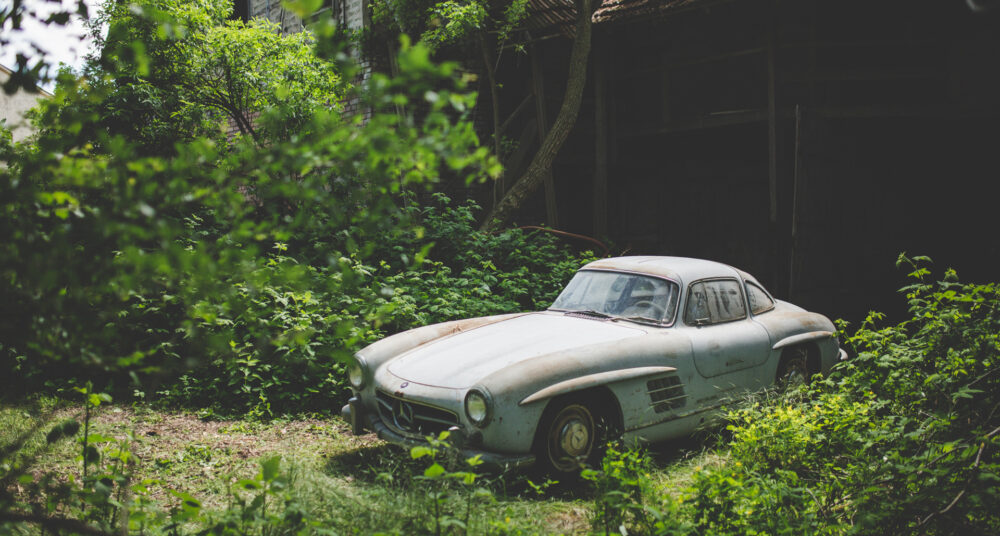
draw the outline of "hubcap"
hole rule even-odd
[[[561,409],[552,422],[548,434],[548,455],[553,467],[562,472],[572,472],[578,470],[580,460],[590,456],[593,446],[593,440],[594,420],[589,410],[584,406],[577,404],[572,404]]]
[[[588,449],[590,433],[585,423],[577,418],[575,418],[565,424],[560,435],[560,443],[563,451],[572,456],[578,456],[586,454]]]

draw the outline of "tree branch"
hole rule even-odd
[[[513,184],[506,194],[486,218],[480,229],[484,231],[494,231],[502,226],[534,191],[543,183],[546,173],[551,169],[551,165],[574,125],[578,115],[586,80],[587,66],[591,44],[592,16],[593,0],[578,0],[577,9],[576,32],[571,53],[566,89],[560,110],[552,126],[523,176]]]

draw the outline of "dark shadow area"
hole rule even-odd
[[[409,478],[399,478],[406,476],[414,476],[422,473],[423,467],[410,457],[409,452],[402,448],[388,443],[379,443],[372,445],[368,445],[340,454],[327,457],[324,467],[324,472],[331,475],[344,475],[359,481],[369,483],[383,483],[390,484],[409,481]]]
[[[649,446],[647,450],[649,457],[655,466],[660,468],[689,459],[706,451],[716,448],[724,439],[719,428],[700,432],[691,436],[659,442]]]

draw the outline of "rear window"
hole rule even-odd
[[[746,283],[747,296],[751,311],[755,315],[769,311],[775,307],[774,302],[763,289],[748,281]]]
[[[746,310],[738,281],[725,279],[727,280],[714,280],[698,282],[691,285],[686,310],[685,322],[691,325],[700,324],[714,324],[746,318]]]

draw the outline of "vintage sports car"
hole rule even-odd
[[[714,410],[737,395],[785,381],[805,381],[815,373],[825,373],[846,354],[839,348],[833,324],[826,317],[773,298],[753,276],[724,264],[687,257],[615,257],[592,262],[580,269],[548,310],[454,321],[418,328],[382,339],[358,352],[348,370],[354,395],[342,412],[356,435],[369,430],[393,444],[412,445],[450,429],[450,440],[472,455],[501,466],[519,466],[538,462],[557,474],[577,473],[582,463],[594,463],[609,438],[651,442],[689,434]]]

